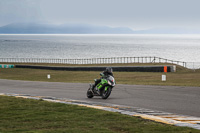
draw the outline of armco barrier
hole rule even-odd
[[[43,66],[39,66],[23,65],[15,65],[16,68],[24,68],[39,69],[56,70],[74,71],[101,71],[105,70],[106,67],[59,67]],[[121,72],[164,72],[164,66],[132,66],[122,67],[118,67],[114,66],[116,67],[112,67],[114,71]],[[174,66],[167,66],[167,72],[175,72],[175,70]]]
[[[14,65],[8,65],[0,64],[0,68],[14,68]]]

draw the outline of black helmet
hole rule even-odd
[[[113,73],[113,69],[111,67],[107,67],[105,71],[108,73],[112,74]]]

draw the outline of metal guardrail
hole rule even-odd
[[[123,72],[175,72],[176,70],[176,68],[174,66],[170,65],[166,66],[114,66],[112,67],[114,71]],[[53,70],[57,70],[76,71],[101,71],[105,70],[106,67],[104,66],[97,66],[93,67],[89,66],[75,66],[77,67],[69,66],[52,66],[30,65],[15,65],[15,68],[22,68],[39,69]]]
[[[187,67],[187,63],[182,61],[178,61],[170,60],[158,57],[154,57],[148,56],[150,57],[119,57],[103,58],[99,58],[81,59],[52,59],[34,58],[0,58],[0,62],[13,63],[47,63],[64,64],[104,64],[121,63],[165,63],[176,64],[185,67]]]

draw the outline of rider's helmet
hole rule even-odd
[[[113,73],[113,69],[111,67],[107,67],[105,71],[106,73],[107,71],[107,73],[112,75]]]

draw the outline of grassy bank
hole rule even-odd
[[[200,86],[200,71],[198,70],[195,71],[184,68],[183,67],[177,66],[177,72],[173,73],[147,72],[114,72],[114,75],[116,80],[118,84],[128,84],[147,85],[157,85],[188,86]],[[100,72],[96,72],[76,71],[60,71],[50,70],[30,69],[26,69],[14,68],[12,69],[0,69],[0,78],[3,79],[25,80],[35,81],[39,81],[60,82],[73,82],[88,83],[93,82],[93,79],[101,77],[99,75]],[[137,65],[135,66],[144,65],[164,65],[162,64],[110,64],[104,65],[106,64],[102,65],[98,65],[99,66],[132,66]],[[161,75],[166,73],[167,77],[167,81],[162,83],[161,79]],[[51,74],[51,79],[47,79],[47,74]],[[87,65],[75,65],[78,66],[89,66]],[[52,66],[56,64],[48,64],[48,65]],[[58,65],[63,67],[63,64]],[[88,65],[91,66],[97,66],[97,65]],[[39,64],[42,65],[46,65],[44,64]],[[33,65],[35,64],[30,64]]]
[[[146,132],[161,133],[159,132],[170,133],[174,132],[179,133],[196,133],[200,131],[194,129],[183,127],[175,127],[175,126],[158,123],[151,121],[142,119],[138,117],[134,117],[123,115],[116,113],[87,108],[73,105],[69,105],[58,103],[52,103],[41,100],[35,100],[19,98],[4,96],[0,96],[0,114],[1,118],[0,121],[0,132],[4,133],[11,132],[36,132],[40,133],[45,132],[56,132],[54,133],[63,132],[69,132],[73,133],[82,132],[88,133],[89,132],[93,133],[102,132],[119,132],[123,133],[134,132],[143,132],[148,133]]]

